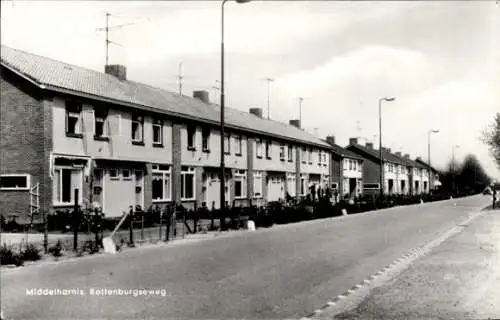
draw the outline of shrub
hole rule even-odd
[[[41,255],[39,250],[36,246],[32,244],[28,244],[27,248],[21,253],[22,257],[24,261],[36,261],[41,259]]]
[[[4,244],[0,249],[0,259],[1,265],[9,265],[13,264],[17,266],[22,266],[23,264],[23,257],[18,253],[14,252],[11,248],[6,246],[6,244]]]
[[[60,240],[58,240],[56,244],[50,247],[49,248],[48,250],[50,254],[51,254],[55,257],[59,257],[62,256],[62,248],[63,250],[62,244]]]

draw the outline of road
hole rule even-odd
[[[7,319],[197,319],[268,319],[299,318],[309,314],[331,298],[344,292],[409,250],[431,240],[488,204],[489,197],[475,196],[454,200],[393,208],[366,213],[281,226],[193,243],[132,250],[112,256],[91,257],[63,263],[28,267],[17,270],[3,270],[1,276],[2,308]],[[90,288],[153,289],[166,289],[166,296],[76,296],[30,296],[26,294],[26,288],[77,288],[89,292]]]

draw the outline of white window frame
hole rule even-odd
[[[285,161],[286,159],[286,149],[285,144],[281,143],[283,144],[280,144],[280,159],[281,161]]]
[[[132,115],[131,126],[132,141],[135,142],[144,142],[144,117],[141,115]],[[134,124],[137,124],[137,130],[139,137],[134,137]]]
[[[186,184],[185,182],[186,176],[191,175],[193,176],[193,182],[192,187],[193,185],[192,195],[194,195],[190,198],[187,198],[182,196],[184,194],[186,194],[186,191],[181,189],[181,199],[183,201],[188,201],[195,200],[196,198],[196,172],[194,167],[187,167],[181,170],[181,182],[184,178],[184,182],[183,184],[184,188],[186,188]]]
[[[207,127],[203,128],[202,129],[202,151],[209,151],[210,149],[210,141],[211,129]]]
[[[152,176],[159,173],[162,174],[162,178],[163,194],[161,199],[156,198],[152,198],[152,203],[159,202],[171,201],[172,197],[172,176],[171,174],[172,170],[172,166],[168,165],[170,167],[166,170],[167,169],[160,169],[158,164],[154,164],[152,167]],[[165,193],[167,193],[165,189],[165,179],[168,175],[168,180],[169,184],[168,189],[168,194]]]
[[[293,162],[293,147],[292,145],[288,145],[287,153],[288,159],[289,162]]]
[[[262,140],[261,138],[257,138],[256,141],[256,157],[258,158],[262,158],[263,156]]]
[[[132,180],[132,170],[128,169],[121,169],[121,176],[123,180]],[[125,172],[128,172],[128,174],[126,177]]]
[[[163,121],[159,119],[153,119],[152,124],[152,140],[153,144],[158,145],[163,145]],[[155,141],[155,128],[158,128],[159,132],[159,141]]]
[[[312,164],[312,148],[309,148],[308,153],[308,163],[311,164]]]
[[[305,196],[306,195],[308,191],[308,187],[307,185],[305,176],[301,176],[300,179],[300,190],[298,191],[301,191],[300,195],[303,196]]]
[[[121,171],[118,169],[108,169],[108,173],[110,178],[110,180],[120,180],[121,176]],[[112,170],[115,170],[116,172],[116,176],[112,176],[111,173]]]
[[[265,143],[265,147],[266,159],[272,159],[272,142],[270,140],[266,140]]]
[[[81,103],[76,102],[72,101],[66,101],[65,104],[65,109],[66,125],[65,132],[68,134],[81,134],[82,132],[82,107]],[[69,118],[76,118],[77,120],[74,132],[69,132]],[[73,112],[67,109],[71,106],[67,105],[70,103],[74,103],[76,108],[78,109],[78,112]]]
[[[246,178],[247,175],[245,170],[236,170],[235,175],[234,173],[235,192],[235,199],[243,199],[247,197]],[[241,188],[242,194],[238,196],[237,194],[236,196],[236,181],[240,181],[241,183]]]
[[[322,155],[322,151],[320,149],[318,152],[318,165],[321,166],[323,161]]]
[[[103,114],[99,115],[96,115],[96,112],[95,107],[92,111],[93,116],[94,120],[94,129],[93,127],[94,136],[104,138],[109,136],[108,127],[108,116]],[[97,125],[98,121],[102,123],[102,135],[97,135]]]
[[[231,152],[231,134],[228,132],[224,132],[224,153],[226,154],[230,154]]]
[[[59,181],[57,182],[53,179],[53,183],[59,183],[60,190],[59,199],[62,199],[62,169],[63,170],[79,171],[80,173],[79,189],[79,204],[83,203],[83,169],[77,168],[70,166],[58,166],[54,168],[54,173],[57,171],[61,171],[59,175]],[[57,201],[53,194],[52,201],[54,206],[66,206],[74,204],[74,194],[72,191],[70,194],[70,201],[68,202]]]
[[[242,136],[240,135],[236,135],[234,136],[235,146],[235,154],[238,155],[242,155]]]
[[[263,196],[263,176],[261,171],[255,171],[253,174],[253,186],[254,190],[253,194],[253,198],[262,198]],[[257,183],[258,189],[256,187],[256,181],[259,180],[260,182],[258,185]]]
[[[307,162],[307,149],[306,147],[302,147],[301,154],[302,155],[301,160],[303,164],[306,164]]]
[[[338,183],[337,182],[333,182],[331,185],[331,188],[334,190],[338,190]]]
[[[8,187],[1,187],[0,185],[0,190],[5,191],[11,191],[9,190],[16,191],[25,191],[30,190],[31,186],[31,175],[22,173],[23,174],[1,174],[0,177],[25,177],[26,179],[26,187],[16,187],[12,188]]]

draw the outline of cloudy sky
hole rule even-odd
[[[262,107],[267,115],[267,76],[275,79],[270,88],[270,114],[272,119],[285,122],[298,116],[298,96],[304,97],[301,119],[306,130],[321,137],[332,134],[340,145],[346,145],[350,137],[362,137],[360,142],[371,141],[378,144],[378,97],[395,96],[397,101],[383,104],[383,139],[385,147],[427,159],[427,131],[432,128],[439,129],[439,133],[432,136],[432,163],[441,168],[451,159],[452,145],[460,145],[455,154],[459,160],[467,153],[475,153],[490,175],[500,178],[500,171],[496,169],[486,147],[479,140],[482,130],[492,123],[495,112],[500,112],[500,6],[497,1],[425,2],[254,1],[244,4],[229,2],[225,5],[226,95],[228,106],[243,110],[256,106]],[[110,63],[126,64],[129,79],[176,91],[179,66],[182,62],[183,93],[188,94],[197,89],[209,90],[211,99],[218,102],[215,86],[220,77],[220,1],[153,2],[19,1],[2,1],[1,20],[1,44],[101,71],[105,63],[104,33],[95,30],[105,25],[105,12],[111,13],[110,26],[133,23],[110,32],[110,39],[119,44],[110,46]]]

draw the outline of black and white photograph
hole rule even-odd
[[[0,320],[136,320],[223,320],[227,319],[364,320],[479,320],[500,319],[500,1],[327,1],[219,0],[167,1],[1,0],[0,141]]]

